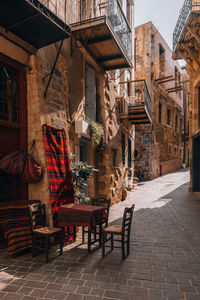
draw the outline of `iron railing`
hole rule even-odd
[[[98,0],[94,1],[88,0],[81,0],[80,3],[80,13],[79,22],[82,22],[93,19],[98,17],[105,16],[109,22],[112,27],[113,30],[117,36],[128,56],[131,58],[131,29],[130,27],[127,19],[118,0]],[[96,5],[93,4],[96,3]]]
[[[173,33],[173,50],[175,50],[175,48],[178,42],[181,35],[182,31],[184,27],[190,12],[192,12],[190,11],[200,10],[200,0],[185,0],[185,1],[181,10],[180,13],[177,23],[175,27],[175,29]]]
[[[144,80],[137,80],[133,81],[134,95],[135,93],[134,97],[129,97],[129,106],[133,106],[144,105],[146,109],[146,110],[150,117],[152,116],[152,103],[151,99],[146,83],[147,82],[143,79]]]

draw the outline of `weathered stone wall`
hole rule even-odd
[[[138,176],[147,179],[159,176],[160,172],[160,162],[170,160],[177,158],[181,160],[183,159],[183,143],[181,139],[184,121],[183,110],[183,92],[181,91],[170,93],[167,90],[175,86],[175,81],[174,79],[161,84],[158,83],[157,79],[170,76],[175,79],[175,67],[181,77],[182,71],[177,62],[172,59],[172,52],[171,50],[159,32],[150,21],[136,28],[136,70],[135,75],[136,79],[145,79],[152,99],[152,126],[137,126],[136,131],[136,149],[140,155],[135,162],[135,169]],[[162,104],[162,108],[161,121],[159,115],[159,103]],[[151,137],[151,142],[144,144],[145,137]],[[160,56],[161,48],[164,53],[164,58]],[[168,117],[168,110],[170,110],[170,123]],[[175,120],[177,117],[177,124]]]

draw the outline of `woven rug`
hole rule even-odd
[[[49,182],[51,202],[54,226],[56,226],[58,222],[57,213],[59,206],[63,204],[70,203],[74,202],[74,191],[72,179],[72,175],[70,165],[67,141],[65,131],[64,129],[60,129],[54,128],[44,124],[43,127],[43,132],[45,151],[47,166]]]

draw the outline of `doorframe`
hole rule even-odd
[[[200,190],[200,132],[192,137],[192,153],[193,151],[192,160],[192,190],[195,192],[199,192]]]
[[[0,53],[0,63],[2,63],[6,65],[12,69],[17,71],[18,72],[18,76],[19,98],[19,123],[13,123],[2,120],[0,120],[0,126],[5,127],[9,127],[16,128],[20,130],[19,135],[19,142],[20,148],[19,150],[27,149],[28,141],[28,129],[27,108],[27,97],[26,99],[27,92],[26,71],[25,66],[18,62]],[[21,199],[15,199],[17,195],[17,194],[14,186],[14,200],[28,200],[28,185],[24,183],[23,184],[20,180],[16,179],[16,181],[15,185],[19,185],[20,183],[19,190],[19,195]]]

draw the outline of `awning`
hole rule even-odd
[[[71,31],[70,27],[66,24],[42,4],[37,0],[0,0],[0,24],[6,31],[11,32],[33,46],[37,49],[41,48],[56,42],[67,38],[71,36]]]

